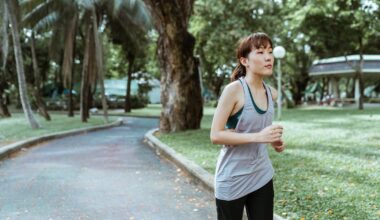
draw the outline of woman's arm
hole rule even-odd
[[[280,153],[281,152],[285,149],[286,145],[283,141],[282,139],[278,141],[276,141],[271,143],[272,147],[278,152]],[[273,101],[276,102],[277,100],[278,95],[278,91],[274,88],[271,86],[269,86]]]
[[[271,125],[264,129],[260,132],[256,133],[239,133],[229,130],[225,130],[225,126],[228,119],[232,111],[238,100],[238,94],[243,92],[241,85],[237,83],[231,83],[224,89],[218,103],[214,116],[211,128],[210,137],[212,143],[217,144],[236,145],[250,143],[269,143],[279,141],[281,137],[282,133],[282,127],[278,125]]]

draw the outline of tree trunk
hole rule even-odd
[[[65,38],[65,42],[64,55],[62,67],[62,74],[64,77],[64,86],[69,89],[68,111],[68,116],[73,118],[74,114],[74,110],[75,104],[73,101],[73,96],[72,92],[73,88],[73,67],[74,67],[73,63],[75,52],[74,54],[75,46],[76,25],[77,21],[77,14],[74,14],[70,21],[67,25],[67,30]]]
[[[98,74],[100,87],[102,99],[102,104],[104,119],[105,123],[109,123],[108,116],[108,111],[107,100],[105,94],[104,78],[103,65],[103,58],[102,47],[99,34],[98,32],[97,17],[94,6],[92,9],[92,18],[93,30],[95,46],[96,59],[97,69],[96,67]]]
[[[292,89],[293,96],[293,100],[295,105],[301,105],[302,103],[302,97],[304,97],[305,93],[306,85],[307,87],[308,80],[297,80],[293,86],[294,88],[294,86],[297,88]]]
[[[132,107],[131,104],[131,100],[130,95],[131,91],[132,73],[134,62],[134,56],[129,56],[128,59],[129,63],[128,68],[128,76],[126,90],[125,107],[125,109],[124,109],[126,113],[129,112],[131,112]]]
[[[89,86],[88,91],[88,109],[98,106],[96,102],[98,99],[96,96],[98,75],[97,68],[98,68],[96,58],[96,50],[95,39],[93,34],[93,30],[91,28],[91,32],[89,32],[90,36],[90,40],[89,43],[90,47],[89,52],[88,75]],[[90,114],[88,114],[88,118],[90,118]],[[95,97],[96,99],[93,98]]]
[[[36,103],[35,103],[38,107],[40,113],[47,121],[51,121],[51,118],[48,112],[41,93],[41,83],[40,72],[38,66],[35,48],[35,40],[34,33],[32,30],[31,43],[31,50],[33,67],[34,75],[34,85],[31,85],[33,91],[33,95]]]
[[[30,125],[33,129],[40,128],[40,124],[38,122],[35,118],[33,114],[27,94],[25,75],[24,70],[22,53],[21,49],[19,33],[17,20],[16,15],[16,6],[17,2],[12,0],[6,0],[7,9],[11,25],[13,44],[14,52],[15,56],[18,81],[19,86],[20,98],[25,116],[28,121]]]
[[[1,86],[0,84],[0,116],[3,117],[11,117],[11,115],[6,104],[6,100],[4,100],[3,95],[4,95],[4,91],[2,87]]]
[[[31,91],[33,95],[34,100],[34,104],[38,107],[39,114],[44,117],[46,121],[51,121],[51,118],[47,110],[45,103],[43,99],[40,91],[36,89],[34,85],[29,84],[29,91]]]
[[[4,1],[3,1],[0,6],[2,9],[3,10],[1,14],[2,16],[2,24],[0,24],[0,32],[3,37],[2,38],[0,43],[3,45],[1,45],[2,59],[2,68],[5,72],[9,50],[9,40],[8,36],[9,18],[8,12],[6,8],[7,7],[6,4],[8,4]]]
[[[359,98],[358,107],[359,110],[363,110],[364,108],[364,86],[363,75],[362,70],[359,70],[359,72],[357,74],[359,82],[359,88],[360,94]]]
[[[363,44],[361,36],[359,39],[359,54],[360,58],[359,63],[357,70],[357,74],[359,81],[360,89],[359,87],[360,94],[358,106],[359,111],[364,109],[364,88],[363,71],[363,66],[364,62],[363,53]]]
[[[300,76],[296,78],[293,82],[292,88],[293,100],[295,105],[301,105],[302,103],[302,99],[305,95],[305,91],[308,83],[310,79],[308,72],[309,72],[310,62],[309,57],[307,54],[303,53],[298,53],[295,58],[297,64],[300,68]],[[290,98],[289,101],[290,103]]]
[[[69,91],[68,104],[68,117],[74,117],[75,101],[74,103],[72,91],[73,91],[73,82],[70,82],[69,85],[69,89],[68,87]]]
[[[83,62],[82,78],[81,83],[80,107],[81,122],[87,122],[88,116],[89,116],[88,111],[88,102],[89,98],[88,97],[90,92],[89,89],[89,70],[88,65],[89,67],[90,47],[90,38],[91,28],[89,25],[85,39],[85,48]]]
[[[163,132],[173,132],[190,129],[199,129],[203,112],[203,103],[201,94],[200,83],[197,64],[193,54],[195,39],[187,30],[194,0],[145,0],[154,18],[156,28],[159,34],[157,51],[161,72],[161,102],[163,106],[160,122],[160,130]]]
[[[322,83],[322,86],[321,91],[322,89],[320,96],[320,102],[321,104],[324,97],[325,92],[328,82],[329,79],[327,78],[323,78],[321,79]]]

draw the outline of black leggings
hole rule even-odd
[[[249,220],[257,219],[258,220],[273,220],[273,200],[274,196],[273,183],[271,179],[268,183],[261,188],[241,198],[235,200],[229,201],[222,200],[216,199],[216,203],[218,220],[241,220],[243,216],[243,210],[245,205],[247,214]]]

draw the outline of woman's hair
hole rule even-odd
[[[271,48],[273,44],[271,40],[267,34],[260,32],[256,32],[244,38],[243,38],[239,41],[239,45],[236,52],[237,62],[238,64],[231,74],[231,81],[235,81],[241,77],[246,75],[246,70],[245,66],[240,63],[240,58],[243,57],[247,58],[249,53],[254,49],[258,49],[263,46],[265,47],[269,45]]]

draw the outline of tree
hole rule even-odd
[[[147,45],[148,41],[144,29],[134,24],[129,24],[128,27],[129,30],[134,30],[129,32],[128,30],[122,31],[124,28],[117,20],[112,19],[108,22],[110,23],[111,37],[113,44],[121,44],[124,54],[124,59],[128,62],[128,66],[123,68],[127,69],[127,80],[125,101],[124,108],[124,112],[131,112],[132,107],[131,98],[131,83],[133,78],[132,73],[138,69],[143,68],[146,63],[140,60],[148,61],[148,54],[145,50],[147,49]],[[120,53],[119,56],[123,56]]]
[[[3,3],[5,3],[5,12],[9,18],[9,22],[11,25],[12,38],[13,42],[13,46],[15,57],[18,80],[20,97],[24,113],[30,125],[34,129],[41,127],[38,122],[35,118],[31,109],[29,99],[27,93],[25,76],[23,60],[21,47],[18,26],[18,21],[17,17],[18,13],[18,2],[11,0],[7,0]]]
[[[61,67],[62,77],[60,76],[60,72],[56,71],[55,83],[58,88],[67,87],[69,92],[68,107],[68,116],[70,117],[74,116],[74,107],[72,91],[73,91],[73,65],[75,42],[75,36],[77,28],[78,10],[73,2],[52,1],[34,0],[24,1],[22,7],[24,12],[23,21],[24,26],[34,32],[41,35],[49,36],[51,40],[48,48],[49,55],[48,59],[57,63],[62,63]],[[35,74],[35,78],[41,78],[37,75],[41,75],[47,74],[44,72],[39,72],[39,74]],[[63,56],[61,56],[61,51],[63,51]]]
[[[102,102],[105,121],[107,121],[107,105],[104,88],[103,77],[104,79],[103,64],[102,40],[99,26],[107,24],[107,19],[117,20],[126,32],[131,36],[133,29],[129,29],[129,24],[145,26],[148,20],[147,11],[141,1],[126,0],[122,1],[91,0],[55,1],[32,0],[28,3],[33,6],[29,13],[25,16],[25,20],[28,20],[38,26],[56,24],[54,30],[53,35],[58,37],[64,36],[64,55],[62,65],[62,71],[67,87],[72,87],[72,71],[74,51],[75,46],[76,27],[79,26],[79,33],[83,32],[83,37],[85,45],[83,63],[81,93],[81,117],[82,121],[86,121],[89,116],[88,110],[92,101],[93,93],[96,89],[98,79],[102,96]],[[60,24],[64,24],[62,29]],[[71,88],[69,90],[71,95]],[[89,34],[94,36],[88,36]]]
[[[73,117],[74,115],[74,107],[75,103],[73,101],[73,66],[73,62],[75,55],[75,40],[78,18],[78,14],[77,14],[74,9],[74,12],[69,22],[66,23],[66,33],[64,43],[64,54],[62,66],[62,73],[64,76],[64,83],[65,87],[69,89],[68,117]]]
[[[5,5],[5,1],[4,3],[0,3],[0,22],[1,26],[0,33],[0,39],[1,51],[0,53],[2,57],[2,64],[0,70],[0,116],[3,117],[11,117],[11,115],[6,104],[5,96],[6,96],[5,90],[8,88],[8,76],[5,69],[7,61],[9,45],[8,40],[8,15],[6,14]]]
[[[305,34],[309,36],[311,43],[311,50],[319,57],[328,57],[332,56],[353,54],[354,53],[359,54],[360,60],[355,64],[349,63],[355,71],[355,78],[359,80],[360,88],[360,96],[358,106],[359,109],[363,109],[364,86],[362,66],[363,66],[363,55],[366,50],[371,50],[370,45],[373,45],[374,39],[376,40],[379,30],[379,17],[378,13],[379,2],[375,1],[363,1],[357,0],[341,1],[337,0],[331,1],[324,0],[319,2],[311,1],[306,1],[305,7],[298,11],[298,16],[299,26]],[[294,8],[302,2],[292,2]],[[334,30],[334,36],[332,36],[331,30]]]
[[[190,129],[199,129],[203,110],[203,104],[200,87],[200,82],[197,63],[193,54],[195,42],[195,38],[188,32],[188,25],[193,6],[194,0],[187,0],[183,1],[173,0],[144,0],[150,10],[153,17],[155,26],[159,34],[159,38],[157,44],[157,55],[159,60],[161,71],[161,102],[163,106],[160,122],[160,130],[163,132],[173,132]]]
[[[279,18],[280,8],[278,4],[274,1],[260,1],[244,0],[238,1],[216,0],[199,0],[195,2],[194,11],[194,15],[191,19],[191,31],[195,36],[197,40],[196,49],[196,53],[199,57],[202,69],[203,83],[213,92],[216,97],[220,96],[222,86],[226,83],[230,81],[230,75],[237,63],[235,55],[237,43],[240,39],[254,32],[265,32],[276,40],[282,25]]]
[[[97,13],[94,6],[93,6],[91,10],[92,26],[94,36],[95,50],[95,55],[96,59],[98,76],[102,98],[102,103],[105,123],[109,123],[108,116],[108,111],[107,100],[105,94],[104,80],[103,63],[103,49],[101,43],[99,30],[98,32],[98,18]]]
[[[42,86],[40,72],[38,65],[36,53],[35,44],[35,36],[33,31],[32,31],[30,39],[31,49],[32,58],[32,62],[34,77],[34,82],[31,86],[30,84],[30,90],[31,88],[34,98],[35,102],[39,110],[41,115],[48,121],[52,120],[48,112],[44,101],[42,95],[42,91],[41,93]]]

